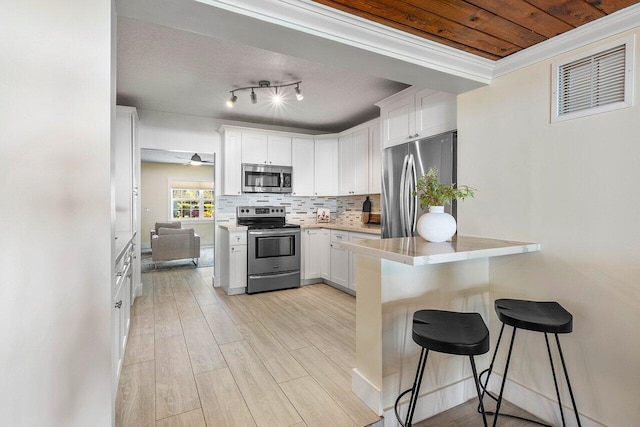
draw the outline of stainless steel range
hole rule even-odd
[[[299,225],[285,223],[286,210],[282,206],[247,207],[237,207],[237,224],[248,226],[247,256],[248,268],[247,293],[251,294],[261,292],[292,288],[300,286],[300,264],[301,234]]]

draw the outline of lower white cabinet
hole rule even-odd
[[[330,280],[330,234],[328,229],[313,228],[304,230],[302,234],[302,268],[303,272],[302,279],[313,279],[322,278]]]
[[[330,280],[335,283],[348,288],[349,282],[349,253],[347,250],[340,248],[340,243],[349,241],[348,232],[336,230],[331,230],[331,273]]]
[[[303,280],[324,279],[325,283],[333,285],[342,290],[353,290],[354,292],[346,291],[354,294],[356,290],[355,277],[355,256],[350,252],[340,247],[340,243],[351,241],[379,239],[379,235],[367,233],[352,232],[322,228],[303,229],[302,238],[302,276]]]
[[[130,322],[131,293],[133,271],[134,249],[133,241],[131,240],[122,252],[122,255],[118,257],[115,267],[116,276],[115,279],[115,286],[112,291],[112,343],[111,347],[112,353],[112,365],[114,381],[113,380],[114,393],[120,378],[120,374],[125,352]]]
[[[246,230],[229,230],[221,226],[220,233],[220,249],[219,253],[220,259],[216,265],[219,269],[220,281],[220,285],[227,295],[232,295],[241,294],[246,292],[247,280],[247,234]]]

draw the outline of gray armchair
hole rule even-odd
[[[168,261],[191,258],[196,266],[200,253],[200,236],[194,233],[193,229],[189,229],[158,227],[151,240],[152,260],[155,263],[161,261]]]
[[[155,228],[151,230],[150,231],[150,241],[152,241],[154,235],[156,235],[158,230],[161,228],[168,228],[181,229],[181,222],[179,221],[176,221],[172,222],[156,222],[155,224]]]

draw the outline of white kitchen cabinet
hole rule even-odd
[[[339,195],[349,195],[353,194],[353,188],[355,173],[353,165],[354,160],[353,155],[353,134],[348,134],[343,136],[339,137],[338,141],[339,145]]]
[[[331,256],[330,229],[312,228],[303,230],[302,237],[302,278],[306,280],[324,278],[322,279],[331,280]]]
[[[292,138],[291,143],[291,162],[293,169],[293,186],[292,195],[297,196],[314,196],[314,173],[315,169],[314,160],[314,143],[313,139],[296,138]]]
[[[369,180],[368,172],[369,168],[369,155],[368,138],[369,140],[368,128],[364,128],[339,137],[339,195],[369,194],[369,190],[368,186]]]
[[[246,131],[242,131],[241,156],[241,163],[260,164],[268,164],[282,166],[291,166],[291,137],[264,133]]]
[[[331,275],[330,280],[334,283],[344,287],[348,287],[349,277],[349,253],[347,250],[340,248],[340,243],[348,241],[349,237],[349,233],[344,231],[334,230],[330,230],[331,242]]]
[[[220,227],[220,248],[219,255],[220,259],[215,266],[219,269],[220,281],[220,285],[225,292],[229,295],[241,294],[246,292],[247,280],[247,233],[245,229],[237,230],[230,230],[225,227]]]
[[[314,196],[336,196],[338,192],[338,139],[334,138],[328,138],[326,139],[316,139],[314,150]]]
[[[269,164],[280,166],[292,166],[292,138],[287,136],[275,135],[268,135],[268,155],[267,159]]]
[[[392,103],[381,108],[381,115],[383,134],[384,148],[394,146],[408,141],[418,136],[415,131],[415,99],[412,95],[405,98],[399,99]]]
[[[237,195],[241,194],[241,180],[242,176],[241,167],[242,159],[241,155],[242,135],[241,131],[233,129],[222,129],[222,155],[223,159],[222,170],[223,181],[222,190],[223,195]]]
[[[113,374],[115,382],[113,386],[117,386],[125,353],[130,323],[131,292],[133,271],[135,266],[133,262],[134,258],[134,235],[125,245],[116,258],[114,287],[112,290],[112,346]]]
[[[376,123],[368,127],[369,137],[369,184],[368,194],[376,194],[381,193],[381,180],[382,182],[381,173],[382,175],[381,158],[380,123],[376,121]]]
[[[245,131],[241,131],[241,163],[260,164],[268,164],[268,136],[267,134]]]
[[[320,232],[319,244],[320,260],[321,265],[320,268],[320,275],[323,279],[330,280],[331,274],[331,254],[330,229],[321,229]]]
[[[421,137],[436,135],[457,129],[457,96],[449,93],[426,90],[422,90],[415,95],[416,103],[416,132]]]
[[[438,134],[456,129],[457,125],[456,113],[457,105],[456,95],[425,89],[421,90],[410,88],[391,97],[376,103],[381,108],[382,131],[382,146],[386,148],[406,142]]]

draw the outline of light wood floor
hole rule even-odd
[[[118,427],[169,426],[269,426],[367,426],[380,418],[361,402],[351,391],[350,369],[355,365],[355,301],[353,297],[322,284],[271,293],[228,297],[220,290],[211,288],[211,268],[201,268],[146,273],[142,275],[144,286],[143,296],[137,298],[133,307],[129,339],[123,365],[116,406],[116,423]]]
[[[282,426],[366,426],[380,419],[351,392],[350,370],[355,364],[355,298],[323,284],[312,285],[290,290],[252,295],[227,296],[219,289],[210,287],[212,268],[200,268],[146,273],[142,275],[144,286],[143,296],[137,298],[133,307],[128,343],[122,370],[116,405],[116,427],[143,426],[171,427]],[[455,408],[417,425],[478,426],[481,422],[472,402]],[[518,426],[520,422],[501,418],[499,426]]]

